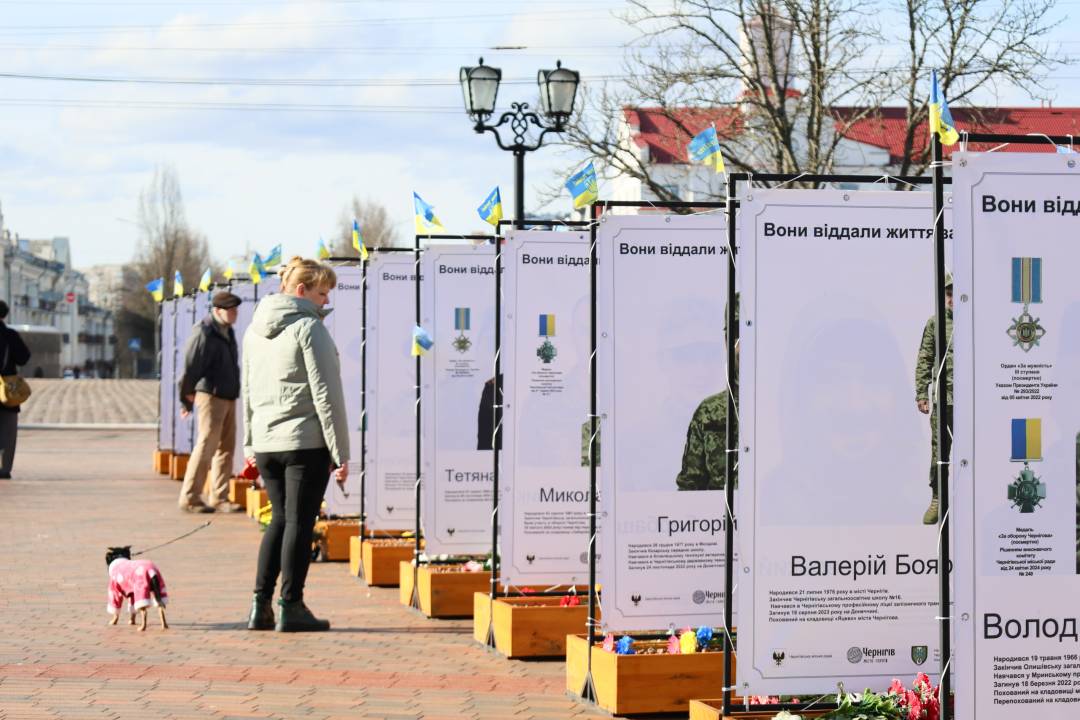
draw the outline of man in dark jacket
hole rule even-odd
[[[228,486],[232,471],[236,434],[236,400],[240,394],[240,376],[237,344],[232,326],[236,321],[241,298],[223,290],[213,296],[211,313],[194,330],[186,347],[184,372],[178,385],[184,418],[194,409],[198,408],[198,436],[188,463],[179,499],[180,509],[189,512],[238,512],[242,507],[227,501]],[[210,472],[209,503],[204,503],[200,494]]]
[[[8,376],[18,374],[17,366],[22,366],[29,362],[31,354],[18,332],[10,328],[6,324],[9,308],[6,302],[0,300],[0,375]],[[10,479],[16,447],[19,407],[7,407],[0,404],[0,479]]]

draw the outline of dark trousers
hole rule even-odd
[[[15,456],[19,413],[6,410],[0,410],[0,476],[6,477],[10,476]]]
[[[330,457],[327,448],[320,448],[266,453],[256,453],[255,460],[272,506],[272,519],[264,534],[259,551],[255,595],[271,601],[279,574],[282,580],[281,598],[288,603],[302,600],[304,587],[311,559],[314,525],[328,484],[330,472]]]

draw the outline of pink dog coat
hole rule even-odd
[[[141,608],[157,604],[151,589],[151,578],[155,576],[158,580],[162,605],[167,604],[167,593],[163,577],[154,563],[148,560],[130,560],[123,558],[118,558],[110,563],[107,611],[110,615],[118,615],[126,596],[129,603],[129,608],[132,613]]]

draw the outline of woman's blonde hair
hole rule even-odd
[[[331,267],[313,259],[305,259],[299,256],[293,256],[288,263],[280,267],[278,271],[283,292],[292,292],[298,285],[304,284],[306,288],[315,289],[331,288],[337,283],[337,277],[335,272]]]

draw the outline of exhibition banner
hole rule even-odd
[[[323,320],[334,341],[338,352],[348,422],[350,452],[349,473],[344,488],[331,478],[325,496],[328,516],[359,516],[361,507],[360,485],[361,481],[362,387],[363,325],[363,272],[359,265],[334,265],[338,283],[331,292],[329,308],[333,311]]]
[[[491,244],[473,245],[431,245],[422,254],[421,324],[435,343],[421,358],[422,376],[421,406],[422,412],[423,531],[427,555],[452,554],[484,554],[490,550],[493,497],[493,407],[495,399],[494,356],[494,252]]]
[[[171,300],[159,303],[161,322],[159,368],[159,394],[158,447],[163,450],[172,450],[174,446],[174,419],[176,412],[174,407],[177,402],[176,380],[174,376],[175,356],[176,302]]]
[[[723,325],[728,289],[727,225],[723,213],[692,216],[605,216],[598,227],[597,345],[601,484],[600,509],[605,525],[600,537],[600,566],[604,577],[602,623],[610,631],[723,626],[724,607],[725,497],[727,371]]]
[[[193,325],[192,334],[198,332],[203,319],[210,315],[212,292],[197,291],[191,295]],[[189,417],[192,451],[198,439],[199,415],[198,407],[196,405]]]
[[[179,400],[179,383],[185,371],[185,360],[188,342],[198,321],[195,317],[195,298],[191,294],[175,300],[176,310],[176,339],[175,368],[171,391],[177,399],[174,405],[174,452],[181,454],[190,454],[193,448],[195,436],[194,413],[185,418],[180,415],[183,407]]]
[[[588,232],[540,231],[510,231],[503,252],[501,363],[504,401],[503,449],[500,455],[500,578],[504,585],[588,584],[589,497],[588,432],[587,420],[590,408],[590,245]]]
[[[377,531],[412,529],[415,521],[416,441],[415,406],[415,362],[411,355],[412,329],[415,323],[415,259],[412,253],[375,253],[371,255],[368,265],[367,336],[367,435],[366,528]]]
[[[928,192],[751,190],[740,204],[739,491],[739,658],[737,676],[740,694],[835,693],[839,681],[850,690],[885,690],[894,677],[907,681],[919,671],[932,675],[939,666],[938,522],[924,517],[932,501],[937,476],[931,461],[931,421],[917,400],[929,384],[934,366],[933,323],[935,288],[932,197]]]
[[[1080,714],[1080,659],[1076,599],[1080,591],[1080,289],[1075,272],[1080,262],[1080,178],[1074,154],[959,153],[952,157],[956,222],[956,293],[957,301],[953,533],[955,538],[957,717],[985,720],[1071,718]]]
[[[228,291],[241,298],[242,302],[238,307],[237,320],[233,327],[234,333],[238,348],[238,361],[242,369],[243,357],[243,337],[252,320],[256,304],[255,295],[255,286],[249,282],[241,281],[231,282]],[[245,464],[244,447],[244,433],[245,413],[242,394],[237,401],[235,408],[236,416],[236,441],[233,464],[233,471],[238,477]]]

